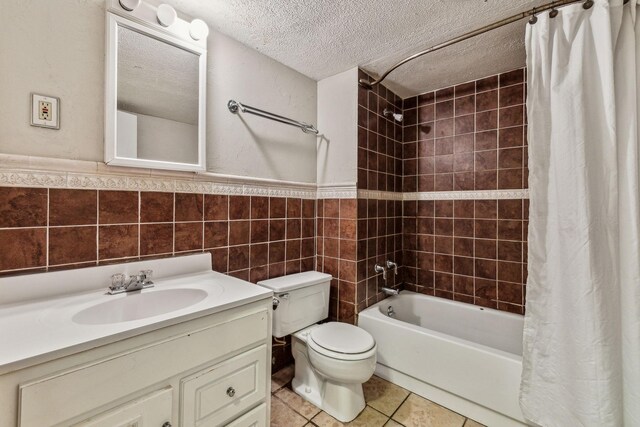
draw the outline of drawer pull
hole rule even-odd
[[[169,421],[165,422],[162,426],[163,427],[172,427],[172,426],[171,422],[167,422]]]
[[[229,387],[226,392],[226,394],[230,397],[234,397],[236,392],[234,388],[233,387]]]

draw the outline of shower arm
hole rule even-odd
[[[521,13],[512,16],[454,38],[442,43],[435,45],[402,60],[384,72],[377,80],[371,81],[364,79],[359,79],[359,85],[364,88],[370,90],[375,86],[379,85],[392,72],[404,64],[424,55],[458,43],[509,24],[518,21],[527,17],[531,17],[530,23],[533,24],[537,21],[536,14],[549,10],[553,10],[557,7],[563,6],[584,1],[583,8],[588,9],[592,7],[594,3],[592,0],[557,0]],[[629,0],[624,0],[625,5]]]

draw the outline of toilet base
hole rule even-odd
[[[295,393],[324,411],[339,421],[344,422],[349,422],[356,418],[366,405],[361,384],[334,384],[327,380],[321,381],[321,389],[313,389],[295,377],[292,382],[292,388]]]
[[[365,401],[363,393],[363,389],[361,384],[335,384],[327,380],[325,383],[325,390],[322,408],[325,412],[341,422],[349,422],[356,418],[361,411],[365,408]]]

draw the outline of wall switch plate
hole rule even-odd
[[[31,126],[41,127],[53,129],[60,129],[59,110],[60,102],[59,98],[32,93],[31,96],[32,101]]]

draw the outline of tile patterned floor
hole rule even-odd
[[[293,365],[281,370],[272,376],[271,386],[272,390],[271,417],[271,427],[339,427],[343,426],[358,427],[484,427],[481,423],[476,422],[378,377],[374,375],[364,386],[364,392],[367,405],[354,421],[343,424],[291,391],[291,380],[294,374]]]

